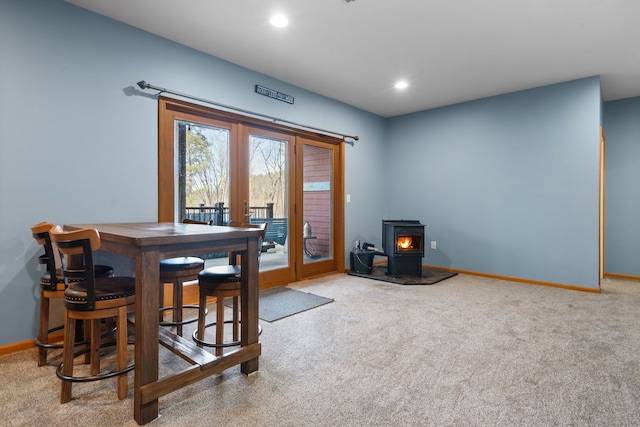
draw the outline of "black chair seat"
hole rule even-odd
[[[120,298],[124,298],[135,295],[135,278],[131,277],[106,277],[108,278],[96,279],[95,294],[95,298],[96,302],[110,300]],[[71,303],[73,309],[82,310],[82,305],[78,303],[87,303],[87,284],[85,280],[71,285],[65,290],[65,303]]]
[[[213,282],[228,281],[231,279],[237,278],[238,282],[240,280],[241,268],[239,265],[224,265],[222,266],[218,266],[210,267],[201,271],[198,278],[200,283],[205,282]]]
[[[179,257],[175,258],[165,259],[160,261],[160,272],[172,272],[202,268],[204,267],[204,260],[200,258],[196,257]]]
[[[40,282],[42,289],[49,290],[55,290],[60,289],[60,285],[64,286],[64,277],[62,271],[57,270],[57,285],[51,283],[51,276],[49,271],[45,272],[41,277]],[[113,276],[114,272],[113,268],[111,266],[103,265],[95,265],[95,278],[104,278],[108,277]],[[67,279],[71,283],[78,282],[85,279],[80,277],[76,278],[72,277]]]
[[[65,284],[64,277],[61,271],[57,270],[57,278],[54,284],[51,281],[51,276],[49,271],[45,272],[40,279],[40,285],[42,290],[49,291],[63,291],[66,285]],[[69,279],[69,283],[77,282],[83,280],[80,278],[76,278],[72,279]]]

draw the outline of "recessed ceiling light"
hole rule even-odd
[[[408,83],[405,81],[398,81],[397,83],[396,81],[395,88],[398,89],[404,89],[408,87]]]
[[[270,23],[274,26],[279,28],[286,27],[288,24],[288,20],[285,16],[281,15],[275,15],[270,19]]]

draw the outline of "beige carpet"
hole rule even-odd
[[[262,321],[260,372],[247,377],[237,367],[160,399],[160,417],[149,425],[262,426],[640,426],[640,283],[606,279],[601,295],[459,275],[431,286],[404,286],[345,275],[335,276],[293,284],[292,288],[332,298],[335,302],[270,323]],[[0,379],[3,391],[0,406],[2,425],[38,426],[51,425],[133,426],[132,397],[118,402],[115,393],[115,380],[98,383],[74,385],[74,401],[61,406],[58,402],[59,384],[52,366],[36,368],[35,349],[0,357]],[[163,350],[161,372],[183,362]]]

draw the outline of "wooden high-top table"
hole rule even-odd
[[[248,374],[258,370],[261,346],[258,340],[258,230],[254,228],[243,228],[176,223],[115,223],[111,224],[81,224],[65,225],[65,229],[72,230],[89,227],[99,230],[102,250],[135,259],[136,294],[135,313],[135,351],[134,418],[140,426],[158,417],[158,398],[178,389],[239,364],[243,373]],[[236,350],[218,357],[196,346],[192,340],[181,337],[166,328],[160,328],[158,320],[159,300],[159,267],[161,259],[183,256],[193,256],[228,251],[237,251],[241,253],[241,346]],[[188,368],[159,379],[159,343],[192,364]]]

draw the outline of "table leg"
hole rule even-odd
[[[244,346],[256,343],[258,342],[258,304],[259,292],[258,239],[257,238],[249,238],[247,251],[242,255],[241,266],[242,275],[241,280],[241,345]],[[241,363],[241,371],[245,374],[249,374],[259,369],[259,359],[257,357]]]
[[[135,361],[134,402],[134,418],[139,425],[145,424],[158,417],[158,399],[146,403],[142,402],[142,396],[141,387],[147,384],[157,382],[159,371],[158,367],[159,333],[158,311],[159,303],[159,250],[157,246],[139,248],[136,257],[136,273],[135,334]]]

